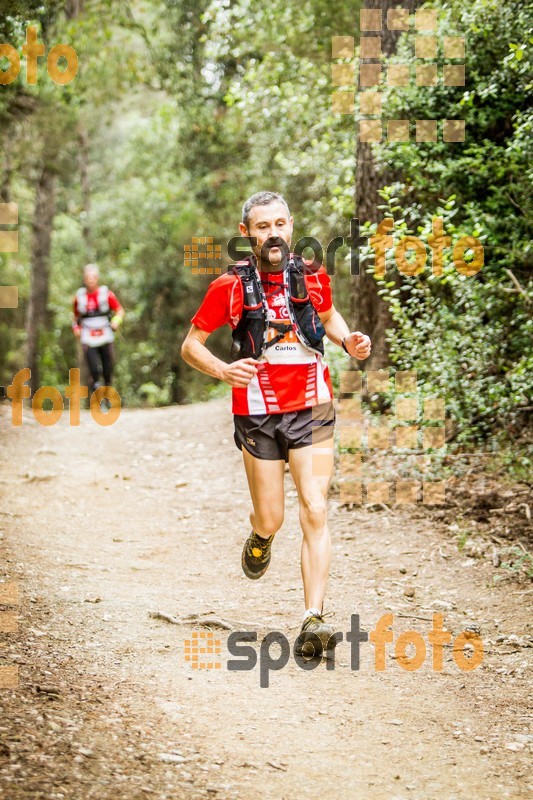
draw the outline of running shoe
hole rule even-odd
[[[266,571],[270,563],[271,557],[271,546],[275,533],[267,539],[260,538],[253,530],[246,541],[243,549],[241,562],[243,571],[247,577],[253,580],[259,579]]]
[[[301,630],[295,645],[295,651],[296,655],[302,655],[308,657],[324,654],[326,658],[334,649],[337,643],[335,638],[331,638],[334,634],[334,627],[324,622],[323,615],[313,615],[306,618],[303,622]],[[318,647],[315,637],[317,635],[320,642],[320,651],[316,652]]]

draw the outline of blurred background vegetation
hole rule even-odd
[[[70,326],[71,305],[85,262],[98,261],[104,281],[115,291],[128,313],[118,338],[116,386],[127,406],[196,402],[226,389],[182,363],[178,350],[211,277],[194,275],[184,265],[184,246],[195,236],[211,236],[222,246],[236,231],[243,199],[262,188],[285,194],[295,218],[295,236],[311,235],[325,244],[335,236],[349,236],[350,218],[358,215],[368,236],[385,215],[395,219],[395,236],[411,233],[427,241],[433,217],[440,216],[451,239],[475,235],[485,244],[485,266],[472,278],[459,275],[447,250],[442,276],[433,276],[430,269],[410,278],[399,274],[391,257],[384,279],[375,281],[368,247],[363,247],[363,275],[351,277],[348,247],[340,250],[333,282],[335,303],[351,324],[374,336],[373,369],[388,365],[417,371],[422,394],[444,396],[452,422],[448,440],[461,448],[512,445],[521,468],[528,470],[527,421],[531,409],[533,309],[532,254],[528,226],[531,220],[532,110],[526,99],[531,93],[531,11],[515,0],[447,0],[438,4],[439,34],[466,37],[466,86],[384,88],[385,119],[465,119],[466,142],[357,144],[354,116],[332,114],[331,36],[354,36],[358,55],[359,8],[421,7],[421,2],[303,0],[296,4],[250,0],[73,0],[50,2],[0,0],[0,41],[22,48],[28,24],[36,24],[47,51],[58,42],[70,43],[78,53],[79,71],[73,82],[61,87],[48,78],[45,59],[40,59],[37,85],[26,85],[24,58],[18,80],[0,87],[0,201],[19,205],[19,253],[0,255],[2,285],[19,285],[19,307],[0,310],[0,383],[6,385],[19,368],[31,366],[34,386],[52,384],[62,391],[79,357]],[[388,37],[384,48],[388,61],[413,62],[413,32]],[[228,330],[216,332],[209,341],[216,354],[228,360]],[[347,357],[330,346],[328,352],[336,382]]]

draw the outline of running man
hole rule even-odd
[[[294,222],[284,197],[274,192],[259,192],[248,199],[243,207],[240,234],[249,239],[253,253],[211,283],[202,304],[191,320],[192,325],[181,347],[182,358],[191,366],[233,387],[234,439],[243,456],[253,509],[250,515],[252,531],[244,545],[241,567],[249,579],[260,579],[270,564],[272,542],[284,519],[284,470],[287,461],[299,497],[299,518],[303,534],[301,558],[305,611],[296,651],[312,655],[317,635],[324,650],[336,646],[332,627],[323,620],[323,605],[330,564],[331,541],[327,521],[327,493],[334,466],[334,422],[333,394],[328,368],[323,359],[323,335],[360,361],[369,357],[371,346],[369,336],[351,331],[332,303],[330,280],[324,267],[315,262],[310,266],[289,251]],[[204,344],[212,332],[228,322],[233,330],[232,363],[226,363],[212,354]]]
[[[113,345],[114,333],[122,323],[125,313],[114,293],[105,286],[99,286],[99,267],[95,264],[87,264],[84,268],[83,276],[85,286],[78,290],[74,299],[73,310],[74,320],[72,324],[74,335],[81,340],[83,351],[89,370],[91,383],[90,393],[99,388],[101,384],[100,371],[103,375],[103,385],[111,387],[114,361]]]

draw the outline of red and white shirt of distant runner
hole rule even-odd
[[[88,344],[93,346],[97,346],[114,341],[114,334],[109,323],[108,318],[100,323],[104,327],[94,327],[90,322],[82,320],[82,325],[74,325],[73,330],[82,330],[82,344]],[[93,312],[97,310],[99,306],[98,299],[98,287],[93,291],[87,291],[86,298],[87,308],[87,312]],[[123,308],[113,292],[108,289],[108,298],[109,308],[116,313]],[[75,295],[73,306],[74,316],[77,320],[79,311],[77,298]]]

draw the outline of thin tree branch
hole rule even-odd
[[[526,291],[521,285],[514,274],[510,269],[505,268],[504,271],[508,274],[512,281],[518,292],[524,295],[528,303],[532,301]]]

